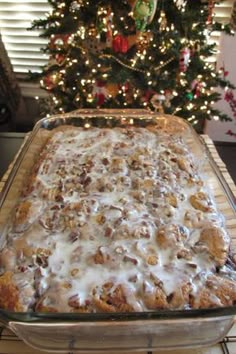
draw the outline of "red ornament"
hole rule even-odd
[[[52,90],[54,88],[55,84],[53,80],[51,75],[49,75],[43,78],[43,83],[46,89],[48,90]]]
[[[64,55],[60,54],[56,54],[55,57],[56,60],[59,65],[62,65],[64,62],[66,58]]]
[[[57,49],[58,47],[61,48],[65,47],[67,45],[69,37],[70,37],[70,34],[64,34],[66,35],[61,34],[59,35],[54,35],[51,37],[50,44],[50,49]]]
[[[143,95],[143,100],[144,102],[148,102],[148,104],[150,100],[155,93],[156,95],[156,91],[152,90],[147,90],[145,93],[144,97]]]
[[[229,71],[226,71],[224,67],[224,66],[220,68],[221,71],[222,69],[224,78],[228,76],[229,75]]]
[[[199,97],[202,91],[203,85],[203,84],[196,79],[192,81],[191,87],[192,93],[193,93],[195,97]]]
[[[99,106],[103,105],[108,95],[107,90],[105,87],[106,83],[104,81],[100,80],[98,81],[97,81],[93,89],[93,95],[97,102],[98,107]]]
[[[116,35],[113,39],[112,43],[112,47],[114,51],[114,52],[119,53],[117,52],[126,53],[128,51],[129,47],[128,38],[121,35]]]
[[[122,84],[119,84],[119,89],[123,91],[123,92],[127,92],[129,89],[129,82],[126,82]]]

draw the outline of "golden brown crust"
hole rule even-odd
[[[200,288],[200,289],[194,297],[192,297],[192,302],[191,304],[193,308],[207,308],[223,306],[231,306],[235,303],[236,299],[236,286],[235,282],[229,279],[220,276],[214,275],[210,275],[207,279],[204,287]]]
[[[226,262],[228,255],[229,251],[230,239],[228,235],[224,229],[216,226],[211,226],[213,227],[204,228],[201,232],[199,241],[207,245],[208,249],[209,252],[216,262],[217,266],[223,266]]]
[[[134,308],[127,302],[127,297],[124,290],[123,285],[120,284],[116,286],[115,287],[113,283],[106,283],[99,289],[94,289],[94,294],[93,298],[95,306],[96,306],[97,310],[104,312],[134,312]]]
[[[15,284],[14,285],[13,277],[13,273],[9,271],[6,271],[0,278],[0,295],[1,293],[0,300],[0,308],[2,308],[6,310],[19,312],[24,311],[24,308],[19,299],[19,290]]]
[[[29,210],[31,206],[31,202],[29,200],[25,200],[19,205],[16,211],[15,223],[16,225],[17,226],[26,222],[28,218]]]
[[[209,195],[201,191],[193,195],[191,195],[189,199],[191,204],[195,209],[205,212],[209,212],[214,210],[213,208],[211,198],[210,200]]]
[[[151,286],[145,282],[144,281],[143,288],[143,300],[147,308],[152,310],[163,309],[168,309],[169,307],[166,294],[162,287],[163,286],[158,285],[154,286],[155,287]]]

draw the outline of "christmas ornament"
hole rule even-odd
[[[56,62],[60,65],[60,66],[64,64],[66,59],[66,56],[61,54],[56,54],[55,57]]]
[[[106,83],[104,81],[100,80],[98,80],[95,85],[94,85],[92,94],[96,101],[97,105],[98,106],[99,106],[103,105],[105,101],[108,96],[108,93],[106,87]]]
[[[156,112],[164,113],[162,112],[164,112],[163,105],[164,102],[166,98],[165,99],[165,95],[161,94],[157,94],[157,93],[153,95],[150,101],[150,102],[154,108]]]
[[[112,82],[106,84],[106,90],[108,94],[108,96],[111,95],[109,96],[115,97],[117,96],[119,89],[119,87],[117,83],[110,83]]]
[[[143,101],[141,102],[144,102],[149,103],[150,101],[150,100],[154,94],[155,94],[157,93],[153,90],[146,90],[144,95],[141,100]]]
[[[95,38],[89,37],[84,45],[88,52],[94,55],[98,55],[100,52],[106,48],[106,45],[98,40],[95,36]]]
[[[123,92],[126,93],[129,89],[129,82],[124,82],[126,83],[120,84],[118,85],[119,89]]]
[[[192,92],[187,92],[186,94],[186,98],[190,101],[192,101],[192,100],[194,96]]]
[[[131,47],[134,43],[136,46],[138,51],[141,52],[142,52],[148,48],[150,44],[150,40],[151,42],[153,39],[153,34],[150,32],[141,32],[134,38],[132,43],[132,39],[129,38],[133,36],[128,36],[129,46]]]
[[[59,82],[61,77],[59,73],[55,72],[54,72],[52,73],[51,73],[44,77],[42,82],[43,86],[44,87],[48,90],[52,90],[58,83]]]
[[[84,42],[84,46],[87,50],[88,52],[92,54],[97,55],[103,50],[106,48],[106,43],[101,41],[100,38],[101,38],[100,35],[94,27],[93,27],[89,29],[88,34],[86,37],[86,39]]]
[[[136,26],[137,30],[141,31],[145,31],[147,25],[151,23],[153,19],[156,12],[157,2],[159,0],[137,0],[134,5],[132,11]]]
[[[165,99],[164,103],[167,108],[171,107],[171,100],[172,100],[174,96],[172,92],[173,91],[167,90],[165,90],[164,96],[165,94]]]
[[[160,16],[160,17],[158,21],[159,23],[159,29],[161,32],[166,30],[167,24],[167,20],[165,12],[162,10],[161,9]]]
[[[129,47],[129,45],[128,38],[121,35],[116,35],[113,39],[112,43],[112,47],[114,51],[114,52],[118,53],[118,52],[122,53],[126,53],[128,51]]]
[[[186,72],[189,64],[190,56],[190,49],[186,47],[182,49],[180,53],[179,64],[180,73],[181,72]]]
[[[229,75],[229,71],[225,70],[224,66],[220,68],[220,71],[224,72],[223,73],[223,77],[225,78]]]
[[[66,35],[60,34],[61,35],[57,34],[59,35],[52,35],[50,39],[50,43],[49,45],[51,50],[60,49],[58,50],[66,48],[68,44],[68,39],[69,41],[70,34],[64,34]]]
[[[199,97],[201,93],[202,87],[203,89],[203,85],[200,81],[199,83],[199,80],[195,79],[191,84],[191,88],[192,92],[195,97]]]

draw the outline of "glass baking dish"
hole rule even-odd
[[[211,345],[221,340],[227,333],[233,325],[236,306],[193,310],[162,310],[150,312],[126,313],[39,313],[33,312],[19,313],[0,310],[0,321],[8,327],[17,335],[28,344],[41,350],[63,352],[67,351],[86,352],[134,351],[163,349],[184,348]],[[163,130],[167,130],[174,134],[181,134],[198,161],[199,166],[207,178],[208,186],[213,194],[219,210],[225,216],[225,225],[232,239],[231,252],[235,254],[235,231],[232,227],[232,222],[235,218],[235,200],[216,165],[204,145],[190,125],[178,117],[156,114],[141,110],[80,110],[70,113],[43,119],[37,122],[34,128],[16,161],[0,196],[0,247],[4,248],[4,226],[15,207],[28,174],[51,130],[62,125],[84,126],[88,129],[93,126],[114,128],[116,125],[121,127],[154,125]]]

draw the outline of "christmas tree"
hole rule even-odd
[[[147,108],[155,111],[178,115],[186,119],[194,125],[207,119],[231,120],[228,116],[215,109],[213,104],[221,98],[215,88],[219,86],[224,87],[233,87],[220,72],[216,72],[215,67],[207,60],[216,54],[216,44],[209,44],[208,38],[213,30],[233,33],[229,25],[222,25],[214,21],[214,12],[215,0],[121,0],[117,1],[97,0],[49,0],[53,10],[44,18],[34,22],[32,28],[42,28],[42,36],[48,38],[48,46],[43,50],[50,55],[49,64],[43,68],[41,75],[41,86],[50,92],[49,113],[66,112],[79,108]]]

